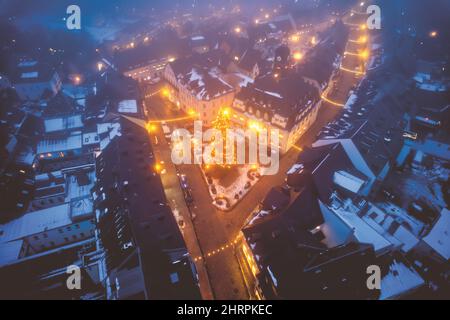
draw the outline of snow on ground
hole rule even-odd
[[[251,189],[255,185],[259,178],[255,177],[254,180],[250,180],[247,175],[248,171],[251,169],[251,165],[238,166],[238,177],[232,184],[227,187],[222,186],[219,182],[219,179],[212,178],[213,184],[217,192],[213,194],[211,186],[208,188],[210,195],[213,200],[213,204],[219,209],[225,211],[229,210],[235,206]],[[217,198],[227,198],[229,205],[227,208],[227,201],[216,201]],[[245,189],[245,185],[250,182],[250,186]],[[235,199],[235,194],[239,194],[239,198]],[[202,172],[206,180],[205,174],[202,169]],[[260,169],[257,169],[259,173]]]

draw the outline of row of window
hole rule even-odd
[[[73,230],[81,229],[79,224],[75,224],[72,226],[68,226],[65,228],[59,228],[58,231],[60,234],[64,233],[64,229],[65,230],[69,232]],[[42,235],[42,239],[46,239],[48,238],[48,234],[47,233],[43,233]],[[40,239],[39,235],[34,235],[33,238],[34,240],[38,240]],[[95,223],[94,219],[92,219],[89,221],[93,224]]]
[[[75,234],[70,237],[72,238],[67,237],[64,237],[64,241],[67,243],[72,240],[73,241],[80,239],[84,239],[86,236],[87,235],[83,232],[82,232],[78,235]],[[54,241],[50,241],[48,247],[49,248],[51,248],[55,246],[55,242]],[[43,250],[47,248],[47,245],[45,244],[41,244],[40,247],[41,250]],[[90,231],[91,235],[93,235],[93,230]]]

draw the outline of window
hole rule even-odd
[[[70,238],[66,237],[64,238],[65,242],[68,242],[70,240],[68,239]]]
[[[172,284],[179,282],[179,277],[177,273],[175,272],[170,274],[170,279]]]
[[[39,240],[39,238],[36,234],[33,238],[35,239],[33,240]]]

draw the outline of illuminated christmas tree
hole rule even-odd
[[[227,136],[226,131],[231,125],[231,112],[229,108],[221,108],[218,113],[216,118],[212,123],[213,127],[221,132],[223,139],[224,157],[227,153],[226,146]],[[228,165],[223,164],[222,167],[226,167],[229,168],[229,165]]]
[[[226,137],[226,129],[230,127],[231,120],[230,122],[231,115],[230,110],[227,108],[221,108],[218,113],[217,117],[216,118],[212,123],[213,127],[218,130],[220,130],[224,138]]]

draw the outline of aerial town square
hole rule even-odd
[[[0,300],[181,300],[178,314],[205,317],[223,312],[272,314],[271,305],[224,306],[224,310],[201,304],[208,300],[450,300],[450,181],[450,1],[446,0],[144,0],[56,1],[0,0]],[[195,299],[199,304],[184,303]]]

